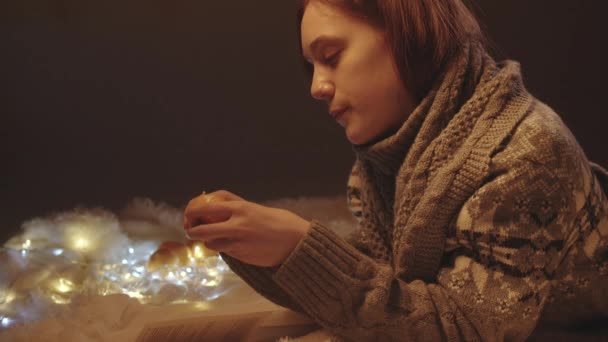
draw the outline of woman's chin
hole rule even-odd
[[[366,137],[359,131],[355,129],[351,126],[347,126],[345,129],[347,139],[348,139],[351,144],[356,145],[363,145],[367,143],[370,139]]]

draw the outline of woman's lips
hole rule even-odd
[[[344,108],[341,108],[330,110],[330,114],[336,121],[346,112],[348,108],[346,107],[342,107]]]

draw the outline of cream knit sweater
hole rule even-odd
[[[399,130],[387,138],[367,146],[354,146],[357,159],[348,181],[348,205],[361,224],[346,240],[313,219],[308,233],[281,267],[267,268],[251,266],[224,255],[231,268],[260,293],[279,304],[307,314],[333,334],[347,340],[362,341],[520,341],[526,339],[538,324],[564,324],[608,315],[608,201],[598,178],[575,139],[552,110],[531,96],[524,88],[517,62],[496,63],[476,44],[464,50]]]

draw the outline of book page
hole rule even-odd
[[[151,323],[145,326],[136,341],[143,342],[182,341],[186,342],[195,341],[222,341],[231,342],[235,341],[258,342],[273,341],[286,336],[294,337],[303,335],[319,328],[315,322],[303,316],[285,309],[280,310],[233,314],[213,315],[207,314],[192,318],[162,322]]]

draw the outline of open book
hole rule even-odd
[[[282,337],[296,337],[304,335],[320,328],[315,322],[306,317],[284,308],[277,307],[270,309],[264,308],[260,311],[251,310],[247,312],[232,312],[220,313],[214,312],[202,313],[193,317],[176,320],[152,322],[144,326],[137,339],[138,342],[188,341],[220,341],[231,342],[238,341],[255,342],[276,341]]]

